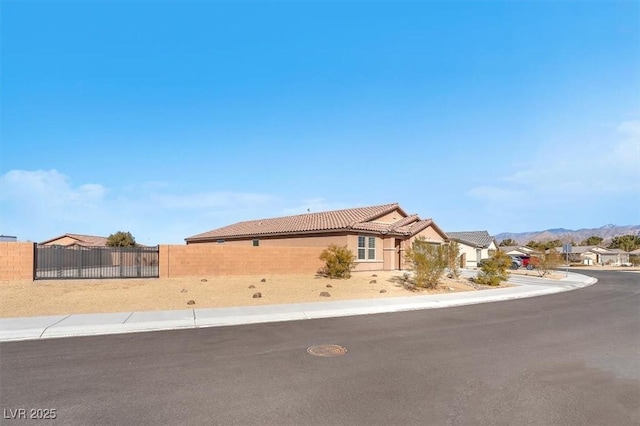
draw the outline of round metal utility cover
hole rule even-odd
[[[347,353],[347,349],[339,345],[329,344],[318,345],[310,346],[306,351],[311,355],[322,357],[332,357],[341,356]]]

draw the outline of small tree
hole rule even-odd
[[[508,238],[503,240],[502,240],[499,245],[500,246],[504,247],[505,246],[518,246],[518,242],[510,238]]]
[[[459,278],[460,274],[461,274],[459,262],[460,254],[460,249],[458,241],[451,241],[446,248],[447,263],[451,276],[456,279]]]
[[[620,249],[626,251],[633,251],[640,248],[640,235],[624,235],[620,236],[614,237],[608,247],[612,249]]]
[[[591,236],[589,237],[583,241],[581,243],[582,246],[596,246],[602,243],[604,239],[602,237],[596,236]]]
[[[345,246],[339,246],[335,244],[331,244],[328,248],[323,251],[320,256],[320,260],[324,261],[325,265],[321,272],[326,276],[333,279],[335,278],[346,279],[350,278],[351,271],[355,268],[355,255]]]
[[[502,251],[497,251],[488,259],[483,261],[481,265],[481,269],[476,278],[476,282],[485,285],[497,286],[503,281],[507,280],[509,276],[508,271],[512,263],[512,258]]]
[[[414,282],[417,287],[436,289],[440,280],[444,274],[447,264],[447,257],[446,250],[442,245],[429,243],[424,237],[418,237],[413,242],[410,248],[405,251],[405,257],[410,267],[414,272]]]
[[[536,269],[539,276],[543,277],[551,273],[551,270],[555,269],[562,263],[562,259],[560,254],[556,250],[552,248],[547,251],[543,251],[536,255],[537,260],[535,263]]]
[[[106,245],[112,247],[134,247],[137,245],[134,238],[130,232],[119,231],[110,235],[107,239]]]

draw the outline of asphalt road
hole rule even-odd
[[[592,273],[601,281],[587,288],[549,296],[453,308],[365,316],[219,328],[5,343],[0,344],[0,403],[3,424],[26,424],[25,420],[8,420],[24,409],[27,416],[46,413],[29,410],[56,409],[55,421],[39,420],[37,424],[115,424],[337,425],[640,425],[640,274],[617,272]],[[328,358],[310,356],[306,347],[321,343],[340,344],[349,350],[344,356]]]

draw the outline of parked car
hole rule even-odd
[[[516,270],[514,269],[519,269],[523,264],[523,262],[521,258],[516,256],[510,256],[511,258],[512,263],[511,264],[511,269]]]
[[[522,267],[524,267],[528,270],[532,270],[535,269],[537,262],[537,258],[533,258],[528,256],[521,256],[520,258],[522,261]]]

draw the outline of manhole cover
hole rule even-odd
[[[310,346],[306,351],[311,355],[322,357],[331,357],[340,356],[344,355],[347,351],[347,349],[339,345],[326,344],[318,345]]]

